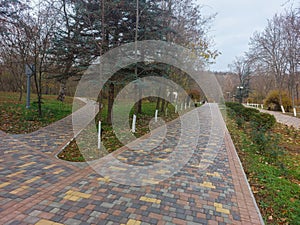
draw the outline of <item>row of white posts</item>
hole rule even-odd
[[[263,104],[259,104],[249,103],[247,101],[247,106],[249,106],[257,108],[261,107],[263,110]],[[297,114],[296,108],[293,108],[293,113],[296,118]],[[284,108],[281,104],[281,107],[282,113],[286,113]]]
[[[263,110],[263,104],[247,103],[247,106],[249,106],[257,108],[261,107]]]
[[[98,148],[100,151],[101,147],[101,121],[99,121],[98,126]],[[136,132],[136,119],[137,119],[136,115],[133,115],[132,125],[131,128],[131,132],[134,133]],[[156,108],[155,113],[155,124],[158,120],[158,111]],[[191,107],[191,102],[189,102],[188,106],[186,102],[184,105],[184,109],[186,110],[186,109]],[[175,113],[179,112],[178,111],[178,107],[176,103],[175,108]],[[166,117],[168,114],[168,108],[166,108],[166,113],[165,111]],[[181,103],[181,112],[183,109],[183,103]]]

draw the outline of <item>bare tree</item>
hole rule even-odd
[[[237,93],[236,95],[240,102],[241,104],[244,97],[245,98],[249,96],[250,86],[251,73],[250,68],[250,61],[244,57],[237,57],[234,62],[230,65],[229,66],[232,72],[236,74],[238,74],[237,75],[239,79],[239,86],[237,86]]]
[[[282,99],[281,92],[283,88],[287,67],[287,61],[285,55],[286,50],[286,46],[284,42],[284,25],[282,16],[276,14],[273,19],[268,21],[268,25],[262,33],[255,33],[250,42],[250,51],[249,55],[251,56],[252,60],[255,60],[262,64],[266,65],[269,71],[274,75],[275,79],[275,85],[279,90],[280,104],[283,112],[285,112],[282,103]]]
[[[28,54],[26,60],[25,60],[27,64],[34,64],[34,69],[33,74],[36,91],[38,98],[37,102],[38,104],[38,110],[39,116],[42,116],[42,82],[45,77],[49,67],[49,62],[47,61],[49,52],[48,51],[50,47],[51,43],[57,23],[56,22],[55,12],[53,10],[52,3],[44,2],[42,3],[38,3],[36,12],[34,15],[26,14],[20,19],[19,24],[20,27],[23,27],[23,31],[25,35],[25,40],[23,40],[27,45],[27,50]]]
[[[288,89],[290,94],[292,98],[292,102],[294,111],[294,115],[296,116],[296,110],[295,103],[296,91],[297,87],[296,82],[298,74],[298,70],[300,63],[300,10],[293,10],[293,9],[288,11],[283,15],[284,19],[284,41],[286,48],[285,56],[287,61],[288,84]]]

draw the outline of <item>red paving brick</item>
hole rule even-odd
[[[261,217],[230,136],[225,127],[223,136],[218,136],[219,127],[225,126],[216,104],[207,104],[194,110],[199,114],[201,129],[199,134],[190,132],[194,135],[199,135],[197,146],[190,160],[178,171],[171,176],[161,180],[156,184],[144,186],[134,186],[118,183],[113,180],[105,182],[98,173],[86,164],[72,164],[57,159],[53,156],[58,152],[61,146],[71,138],[71,121],[69,117],[37,132],[19,137],[0,134],[0,148],[2,161],[0,165],[0,184],[9,181],[10,185],[0,188],[0,224],[34,224],[43,219],[52,223],[67,224],[74,224],[84,222],[91,224],[117,224],[135,221],[142,224],[165,224],[169,223],[178,224],[263,224]],[[165,141],[161,144],[164,148],[159,147],[149,153],[139,153],[122,149],[112,155],[128,159],[128,163],[140,166],[159,163],[159,158],[167,159],[170,153],[163,150],[168,146],[174,151],[174,144],[178,143],[180,136],[175,132],[178,127],[178,120],[168,124],[169,132]],[[23,172],[12,177],[10,175],[21,170],[17,167],[30,162],[38,162],[23,168]],[[29,186],[24,190],[11,195],[10,191]],[[122,176],[127,173],[120,171],[114,172]],[[107,163],[105,158],[99,165]],[[33,179],[32,183],[26,184],[29,179]],[[59,170],[63,172],[57,174],[52,173]],[[35,181],[34,177],[41,177]]]

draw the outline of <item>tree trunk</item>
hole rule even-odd
[[[160,102],[161,98],[159,97],[157,97],[156,109],[159,110]],[[160,96],[161,90],[161,88],[159,88],[158,92],[158,96]]]
[[[98,117],[98,121],[96,122],[102,121],[102,117],[103,103],[102,105],[103,101],[103,97],[102,90],[101,90],[98,96],[99,109],[97,119]]]
[[[157,109],[159,109],[160,103],[160,99],[161,101],[160,97],[157,97],[156,108]]]
[[[39,75],[39,82],[38,97],[38,108],[39,116],[42,117],[42,73],[40,70]]]
[[[139,95],[138,108],[137,112],[139,113],[137,114],[142,114],[142,88],[139,87],[138,89]]]
[[[64,101],[66,93],[66,87],[67,79],[63,79],[59,81],[60,85],[60,88],[59,93],[57,99],[58,100],[62,102]]]
[[[279,102],[282,113],[285,113],[285,111],[282,101],[282,92],[280,87],[279,92]]]
[[[38,99],[37,104],[38,102],[38,111],[39,117],[42,117],[42,105],[41,107],[42,103],[42,75],[40,70],[37,75],[36,69],[33,72],[35,84]],[[36,65],[37,65],[37,61],[35,58],[35,65]],[[35,66],[35,68],[36,68],[38,67]]]
[[[21,85],[21,87],[19,89],[19,102],[23,101],[22,100],[23,94],[23,85]]]
[[[110,125],[112,124],[112,110],[114,98],[114,84],[112,83],[110,83],[109,87],[108,100],[108,104],[107,119],[107,124]]]
[[[297,102],[299,102],[299,96],[298,83],[296,83],[296,94]]]
[[[165,107],[165,103],[166,103],[165,99],[162,99],[162,102],[160,111],[163,113],[164,113]]]

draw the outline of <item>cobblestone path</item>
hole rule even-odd
[[[207,104],[190,112],[196,114],[199,119],[200,129],[193,126],[195,121],[189,121],[186,137],[191,138],[196,137],[197,142],[195,148],[185,144],[181,144],[181,120],[175,120],[167,124],[167,131],[165,137],[157,147],[149,151],[143,146],[154,144],[155,138],[146,143],[141,140],[133,143],[136,150],[131,150],[125,147],[91,164],[79,167],[73,164],[59,160],[53,156],[73,137],[72,124],[72,117],[68,117],[48,127],[28,135],[10,136],[0,131],[0,224],[68,224],[72,225],[81,224],[126,224],[130,225],[167,224],[263,224],[262,220],[229,134],[216,104]],[[95,110],[91,102],[76,113],[82,113],[86,110]],[[173,159],[177,159],[178,163],[171,163]],[[179,169],[176,167],[185,161]],[[90,123],[83,119],[82,123]],[[120,164],[113,164],[116,160]],[[125,183],[131,180],[132,184]]]
[[[286,115],[281,114],[283,113],[271,111],[265,110],[260,109],[261,112],[267,113],[275,116],[276,120],[281,123],[286,125],[296,127],[294,128],[300,129],[300,119],[292,116]]]

